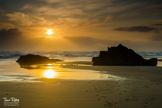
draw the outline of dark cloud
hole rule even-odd
[[[139,20],[143,20],[148,21],[161,18],[162,6],[162,1],[158,0],[131,0],[115,0],[115,1],[118,5],[119,3],[127,7],[123,12],[122,10],[118,13],[116,15],[116,20],[120,21]],[[131,7],[128,8],[128,6],[129,6]]]
[[[162,24],[152,24],[152,26],[162,26]]]
[[[34,4],[38,6],[48,5],[47,4],[47,3],[43,1],[37,0],[0,0],[0,8],[8,12],[13,12],[13,8],[15,12],[16,11],[20,11],[20,10],[24,5],[29,4]]]
[[[0,30],[0,43],[9,43],[7,42],[11,43],[15,41],[23,39],[22,38],[22,34],[17,28],[14,28],[10,29],[7,30],[5,29]]]
[[[0,49],[5,49],[7,47],[17,46],[17,43],[20,43],[23,39],[25,37],[23,37],[21,32],[16,28],[11,28],[13,29],[7,29],[9,30],[4,29],[0,30]]]
[[[109,16],[115,16],[110,20],[113,21],[119,21],[137,19],[137,17],[139,17],[145,19],[149,19],[151,14],[154,17],[161,17],[161,13],[162,5],[161,7],[162,2],[158,0],[153,0],[155,1],[149,0],[99,0],[15,0],[17,1],[9,0],[1,0],[0,5],[0,7],[8,13],[10,13],[19,12],[29,16],[30,17],[37,16],[45,18],[46,20],[55,21],[55,25],[57,25],[56,22],[61,22],[58,24],[63,24],[59,18],[62,18],[66,20],[66,18],[70,18],[79,19],[83,21],[87,21],[87,23],[93,21],[97,21],[103,25],[107,24],[100,21],[104,21]],[[156,16],[152,14],[159,12],[160,16]],[[70,21],[74,21],[76,20],[72,20]],[[80,25],[80,24],[81,23],[77,24]]]
[[[6,40],[7,38],[7,41],[10,37],[10,39],[14,39],[18,37],[21,37],[22,35],[22,34],[17,28],[14,28],[10,29],[7,30],[5,29],[0,30],[0,39],[2,40]]]
[[[114,46],[116,46],[121,43],[122,44],[127,47],[133,49],[135,51],[143,51],[144,48],[145,50],[146,51],[150,51],[150,48],[156,51],[159,51],[160,47],[160,43],[158,42],[150,43],[149,41],[147,42],[139,41],[123,40],[119,40],[101,39],[90,37],[85,37],[87,36],[81,37],[83,36],[77,37],[72,37],[69,36],[64,38],[67,39],[76,47],[80,50],[89,50],[94,51],[103,50],[107,50],[107,47]]]
[[[115,28],[114,30],[118,31],[122,31],[133,32],[148,32],[157,30],[159,29],[151,27],[143,26],[137,26],[133,27],[123,27]]]
[[[150,40],[155,41],[162,41],[162,35],[155,35],[157,36],[152,36],[150,39]]]
[[[114,3],[122,3],[125,2],[123,3],[128,4],[132,3],[130,4],[138,2],[141,3],[146,3],[147,5],[152,4],[158,4],[162,3],[162,1],[158,0],[153,0],[155,1],[151,0],[115,0]]]
[[[0,30],[0,50],[8,50],[12,49],[13,50],[17,50],[22,49],[20,50],[29,49],[35,48],[35,46],[39,46],[39,41],[40,43],[42,39],[41,38],[37,38],[37,39],[25,36],[23,34],[20,30],[16,28],[11,28],[13,29],[4,29]]]

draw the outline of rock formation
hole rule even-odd
[[[20,56],[20,57],[16,62],[20,63],[21,64],[29,64],[27,65],[34,64],[44,64],[53,63],[58,61],[62,61],[58,59],[50,59],[47,57],[45,57],[38,55],[29,54],[27,55]]]
[[[108,51],[100,51],[100,53],[99,57],[93,57],[92,60],[94,66],[100,65],[103,66],[156,66],[157,64],[157,58],[152,58],[149,60],[147,60],[143,58],[139,55],[135,53],[132,49],[129,49],[121,44],[120,43],[117,47],[113,47],[109,48],[108,46]]]

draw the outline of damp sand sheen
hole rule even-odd
[[[19,99],[19,106],[16,107],[25,108],[37,108],[41,107],[54,108],[157,108],[161,107],[162,96],[162,67],[144,66],[105,66],[75,65],[67,65],[49,64],[38,66],[24,66],[27,68],[21,68],[16,62],[10,62],[4,65],[0,65],[1,69],[0,93],[1,98],[0,103],[1,108],[5,107],[3,97],[8,97],[6,98],[14,97]]]

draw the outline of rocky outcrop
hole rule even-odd
[[[109,48],[108,46],[108,51],[100,51],[100,53],[99,57],[93,57],[92,60],[94,66],[100,65],[103,66],[156,66],[157,64],[157,58],[152,58],[149,60],[147,60],[143,58],[139,55],[135,53],[132,49],[129,49],[121,44],[120,43],[117,47],[113,47]]]
[[[50,59],[47,57],[42,56],[38,55],[29,54],[27,55],[20,56],[20,57],[16,62],[20,63],[21,64],[29,64],[27,65],[34,64],[42,64],[53,63],[58,61],[62,61],[58,59]]]

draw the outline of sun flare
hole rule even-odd
[[[53,34],[52,29],[47,29],[47,30],[46,34],[49,35]]]
[[[54,78],[56,75],[57,73],[53,70],[49,69],[44,72],[44,77],[49,78]]]

